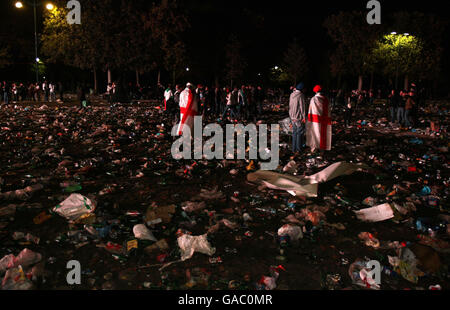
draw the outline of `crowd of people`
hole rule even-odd
[[[233,123],[240,121],[254,121],[263,114],[263,100],[268,99],[281,104],[283,100],[283,93],[279,91],[268,90],[264,91],[260,86],[243,85],[239,88],[222,88],[218,87],[212,88],[200,84],[195,87],[189,83],[186,88],[176,85],[174,89],[169,84],[164,91],[163,108],[166,113],[173,115],[174,120],[182,127],[184,122],[192,123],[193,115],[201,115],[206,118],[219,117],[218,121],[229,121]],[[380,90],[376,96],[374,90],[364,91],[353,90],[349,92],[337,91],[325,92],[319,84],[313,88],[314,95],[310,100],[306,99],[305,84],[301,83],[291,89],[289,100],[289,115],[291,122],[293,147],[293,153],[300,154],[304,146],[309,146],[313,153],[317,151],[321,152],[331,149],[332,132],[331,127],[332,123],[331,116],[334,110],[342,109],[344,113],[344,123],[345,127],[351,127],[353,122],[352,118],[359,107],[374,104],[375,99],[379,99],[383,96]],[[414,84],[409,91],[402,91],[398,92],[394,90],[387,96],[391,117],[391,126],[398,125],[404,128],[412,128],[417,121],[418,102]],[[185,100],[179,99],[185,92]]]
[[[409,90],[411,91],[404,90],[400,91],[392,90],[388,98],[391,119],[390,120],[392,124],[396,123],[405,128],[411,128],[417,124],[418,112],[418,102],[416,93],[414,89]]]
[[[293,142],[292,149],[294,153],[300,153],[305,145],[311,147],[312,152],[319,150],[323,155],[323,151],[331,149],[331,114],[333,110],[343,108],[344,112],[344,124],[347,128],[352,126],[352,117],[359,106],[370,105],[374,104],[375,98],[381,99],[382,95],[380,89],[376,97],[374,90],[366,91],[361,91],[355,90],[345,93],[342,91],[333,91],[329,92],[330,100],[324,93],[321,86],[316,86],[313,91],[317,94],[311,99],[309,106],[304,93],[305,84],[301,83],[295,87],[291,87],[292,93],[290,97],[289,108],[289,113],[293,134],[292,133]],[[391,126],[399,126],[402,128],[412,129],[417,123],[419,104],[419,100],[417,94],[416,87],[413,83],[409,90],[398,91],[394,90],[387,96],[390,113],[390,122]]]
[[[62,82],[55,83],[48,81],[44,81],[41,83],[29,83],[28,86],[23,83],[9,83],[4,80],[1,84],[1,99],[5,104],[9,104],[11,102],[19,102],[24,101],[43,102],[41,101],[50,102],[56,102],[59,98],[59,100],[63,100],[64,91]]]
[[[198,104],[198,109],[197,114],[207,118],[212,117],[218,117],[223,120],[228,119],[232,122],[236,122],[246,120],[255,120],[257,116],[263,114],[263,103],[266,98],[266,93],[261,86],[243,85],[240,88],[236,87],[231,88],[229,87],[216,87],[212,88],[200,84],[194,88],[191,84],[193,98]],[[164,91],[164,109],[167,113],[172,114],[176,119],[179,113],[180,101],[180,95],[185,89],[181,85],[177,85],[173,89],[170,83]]]
[[[239,87],[210,87],[199,84],[192,90],[199,104],[197,113],[206,118],[213,117],[233,122],[255,120],[263,113],[263,104],[266,99],[272,102],[282,103],[285,95],[282,89],[264,89],[260,86],[250,85],[243,85]],[[39,83],[31,83],[27,86],[23,83],[10,83],[3,81],[0,86],[1,96],[1,101],[6,104],[13,102],[29,101],[36,102],[54,102],[63,100],[64,93],[63,84],[46,81]],[[391,125],[398,125],[404,128],[411,128],[417,123],[419,100],[415,86],[413,83],[411,89],[398,91],[393,89],[387,96]],[[332,90],[327,93],[331,111],[335,109],[343,109],[345,126],[352,127],[352,117],[359,106],[372,105],[376,99],[386,98],[382,91],[366,90],[345,92],[341,90]],[[120,83],[108,83],[106,89],[106,98],[109,104],[118,103],[124,96],[129,100],[142,100],[148,92],[144,87],[130,83],[121,87]],[[174,116],[175,121],[179,121],[179,97],[184,88],[180,85],[163,87],[160,83],[156,89],[163,93],[164,110]],[[77,96],[81,106],[86,100],[86,88],[77,87]],[[291,87],[290,94],[295,93],[298,89]],[[303,131],[297,126],[293,126],[298,130]]]

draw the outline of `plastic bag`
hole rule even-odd
[[[133,231],[135,238],[139,239],[140,240],[147,240],[156,242],[158,241],[147,227],[143,224],[138,224],[133,227]]]
[[[80,218],[84,215],[91,213],[95,211],[95,203],[88,198],[80,194],[72,194],[65,200],[54,208],[53,211],[70,221],[74,221]]]
[[[278,230],[278,236],[284,236],[288,235],[292,241],[296,241],[303,238],[303,235],[302,228],[298,226],[289,224],[287,224],[283,226]]]
[[[193,236],[184,234],[177,239],[179,248],[181,249],[181,260],[184,261],[191,258],[194,254],[196,252],[202,253],[211,256],[216,252],[216,249],[211,246],[207,239],[207,234],[199,236]]]

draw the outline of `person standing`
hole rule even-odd
[[[397,119],[398,122],[400,126],[404,126],[405,125],[405,121],[404,117],[405,113],[405,108],[406,100],[405,95],[406,95],[404,91],[401,91],[400,93],[400,97],[398,100]]]
[[[232,92],[228,89],[226,89],[226,107],[224,110],[222,117],[222,119],[224,119],[228,111],[230,112],[230,116],[231,120],[232,121],[237,118],[236,112],[235,109],[237,102],[237,97],[235,96],[233,96]]]
[[[179,113],[180,95],[182,91],[181,85],[177,84],[175,88],[174,99],[174,107],[173,111],[174,115],[175,123],[178,123],[179,119],[178,118]]]
[[[58,83],[58,87],[59,97],[60,101],[63,101],[64,89],[63,83],[60,80]]]
[[[304,139],[306,119],[306,98],[303,92],[305,84],[301,83],[296,86],[296,88],[290,96],[289,105],[289,114],[291,121],[293,129],[293,137],[292,135],[293,142],[292,149],[294,153],[300,153],[304,144]]]
[[[111,105],[112,103],[112,92],[113,86],[112,88],[112,83],[108,83],[106,90],[107,99],[109,104]]]
[[[167,88],[164,92],[164,111],[167,111],[169,105],[169,109],[173,102],[173,93],[171,88],[171,84],[169,84]]]
[[[240,90],[238,92],[238,109],[239,113],[242,118],[242,119],[246,119],[247,115],[247,99],[245,90],[245,86],[242,86]]]
[[[352,96],[349,95],[351,94],[347,94],[345,97],[345,109],[344,122],[346,127],[349,127],[351,124],[351,120],[353,113],[353,106],[355,105],[355,101],[354,103]]]
[[[211,107],[212,107],[211,100],[211,93],[208,86],[205,86],[204,91],[204,99],[203,116],[207,117],[212,114]]]
[[[388,96],[389,108],[390,106],[391,123],[394,124],[396,119],[397,112],[398,106],[398,101],[399,99],[397,94],[395,90],[392,90],[390,95]]]
[[[5,81],[3,81],[2,89],[3,95],[3,100],[5,103],[5,105],[8,105],[9,103],[9,96],[10,88],[9,84]]]
[[[322,88],[320,85],[316,85],[313,90],[316,94],[311,100],[309,108],[308,119],[306,126],[306,136],[307,144],[311,149],[312,153],[319,149],[320,149],[322,154],[324,150],[331,151],[332,135],[332,126],[329,99],[323,95]]]
[[[47,102],[48,102],[49,96],[48,85],[47,81],[44,81],[42,85],[42,91],[44,94],[44,101]]]
[[[55,84],[51,82],[49,84],[50,100],[52,102],[56,101]]]
[[[415,99],[414,92],[411,91],[409,94],[407,101],[406,99],[405,109],[405,113],[404,117],[405,121],[405,127],[409,128],[413,126],[413,124],[411,121],[412,112],[414,109],[416,104]]]
[[[254,86],[250,85],[247,89],[248,89],[248,111],[250,120],[254,120],[252,121],[256,123],[256,114],[257,116],[256,109],[256,102],[255,100],[256,90]]]
[[[193,85],[191,83],[187,83],[186,89],[182,91],[180,95],[180,104],[179,102],[180,110],[180,122],[177,131],[178,135],[182,135],[186,127],[190,129],[190,135],[192,138],[194,131],[194,118],[197,114],[199,110],[198,97],[195,93]]]
[[[87,107],[86,97],[85,88],[81,85],[79,85],[77,91],[77,97],[79,102],[80,100],[80,109],[85,108],[85,104]]]
[[[214,104],[215,102],[214,114],[217,116],[221,114],[222,110],[222,96],[221,92],[220,87],[216,87],[214,91]]]
[[[264,94],[263,90],[261,86],[258,86],[256,90],[256,103],[258,110],[259,117],[260,116],[262,116],[263,112],[263,104],[265,97],[264,99]]]

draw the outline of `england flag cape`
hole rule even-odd
[[[307,142],[307,146],[311,147],[311,149],[331,150],[332,136],[332,126],[330,108],[328,99],[320,94],[318,94],[311,99],[308,116],[308,121],[306,125],[307,130],[306,134]]]
[[[178,128],[177,134],[182,136],[185,125],[189,127],[192,135],[194,126],[194,118],[198,109],[197,105],[197,101],[192,91],[187,87],[180,95],[180,104],[179,102],[180,110],[180,122]]]

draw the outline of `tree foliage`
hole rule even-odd
[[[11,55],[7,46],[3,46],[5,47],[0,47],[0,68],[3,68],[11,64]]]
[[[440,72],[442,60],[444,35],[446,28],[449,24],[449,20],[444,20],[440,17],[433,14],[429,14],[421,12],[398,12],[393,15],[393,28],[399,33],[409,33],[420,40],[422,49],[421,54],[415,67],[415,74],[418,79],[433,79],[437,78]]]
[[[421,70],[422,64],[423,44],[421,40],[416,37],[411,35],[394,34],[384,35],[384,38],[378,41],[373,51],[373,55],[383,69],[383,73],[391,77],[398,75],[417,75]]]
[[[241,54],[241,44],[236,35],[230,35],[228,43],[226,47],[226,78],[231,81],[231,85],[237,79],[241,78],[247,65],[246,61],[244,59]]]
[[[174,49],[184,48],[180,35],[189,25],[181,12],[177,10],[177,5],[175,0],[150,1],[146,0],[101,0],[83,0],[81,15],[81,25],[69,25],[66,21],[67,10],[63,1],[57,5],[57,9],[47,13],[45,19],[44,24],[42,52],[47,56],[49,62],[60,62],[83,69],[96,69],[138,70],[142,73],[154,69],[158,63],[170,63],[171,69],[178,64],[173,64]]]
[[[300,79],[304,79],[308,74],[309,70],[309,66],[306,54],[305,49],[300,46],[295,39],[289,46],[284,55],[284,61],[283,67],[288,79],[292,80],[296,85]]]
[[[383,27],[376,25],[369,25],[366,20],[366,13],[354,11],[352,12],[341,12],[336,15],[332,15],[325,20],[324,25],[327,29],[330,36],[337,45],[335,52],[330,56],[331,64],[331,71],[333,75],[345,74],[352,75],[363,75],[370,72],[374,69],[373,59],[371,57],[371,52],[377,40],[383,31]]]

